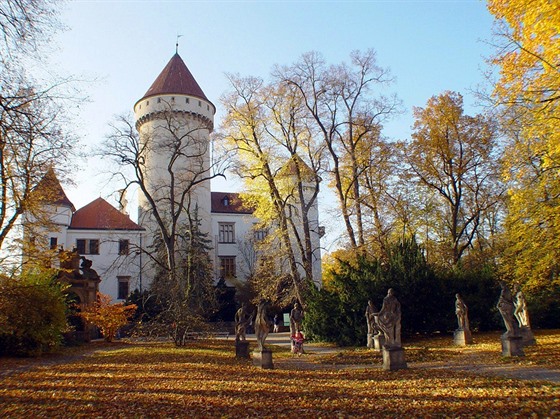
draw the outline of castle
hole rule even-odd
[[[138,223],[131,220],[123,204],[118,210],[102,198],[98,198],[77,211],[68,198],[52,170],[45,177],[44,182],[49,182],[56,192],[49,209],[54,228],[42,234],[51,248],[76,249],[80,255],[90,260],[101,279],[98,290],[116,300],[123,300],[135,289],[144,290],[150,285],[151,273],[146,268],[146,256],[134,249],[145,248],[158,233],[154,217],[186,216],[195,210],[200,230],[212,239],[211,257],[215,280],[236,278],[242,281],[249,273],[250,267],[242,256],[241,243],[252,238],[260,239],[265,232],[254,229],[257,221],[251,210],[243,206],[237,193],[211,191],[210,135],[214,125],[215,106],[209,100],[177,52],[171,59],[144,95],[133,107],[141,149],[140,154],[145,163],[145,190],[139,190]],[[320,232],[317,204],[312,213],[314,249],[314,277],[321,279]],[[159,214],[154,214],[153,207],[148,204],[150,200],[159,202]],[[187,190],[189,194],[179,197],[173,195]],[[184,148],[177,152],[177,142]],[[175,141],[179,135],[182,141]]]

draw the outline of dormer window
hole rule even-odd
[[[230,202],[229,198],[227,195],[223,198],[222,202],[223,206],[229,206]]]

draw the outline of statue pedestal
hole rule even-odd
[[[249,346],[249,341],[237,340],[235,346],[236,354],[236,358],[239,358],[250,359]]]
[[[373,334],[369,333],[367,335],[367,348],[372,348],[374,347],[373,338]]]
[[[471,330],[467,330],[459,329],[454,332],[454,341],[455,345],[461,346],[465,346],[473,343],[472,335],[470,331]]]
[[[383,351],[383,370],[392,370],[407,369],[407,365],[404,356],[404,349],[401,347],[393,347],[383,346],[382,353]]]
[[[502,335],[501,339],[502,347],[502,356],[506,357],[517,356],[525,356],[523,349],[523,338],[520,336],[507,336],[507,332],[506,334]]]
[[[520,329],[520,334],[522,338],[523,344],[525,346],[535,345],[536,344],[536,340],[532,331],[529,327],[523,325]]]
[[[383,348],[384,343],[385,345],[385,338],[384,334],[378,334],[373,337],[373,347],[377,350],[381,351]]]
[[[274,367],[272,359],[272,351],[268,349],[263,349],[261,350],[255,350],[253,353],[253,364],[260,367],[264,369],[273,369]]]

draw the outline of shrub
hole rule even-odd
[[[305,324],[306,335],[311,339],[336,342],[341,345],[365,345],[367,329],[365,311],[368,301],[371,299],[378,311],[380,308],[389,288],[393,288],[395,295],[401,304],[402,318],[402,335],[409,336],[418,333],[448,332],[457,328],[454,304],[456,293],[460,293],[468,304],[470,324],[481,330],[493,329],[498,326],[495,316],[495,304],[499,295],[493,272],[489,270],[448,272],[444,274],[433,269],[426,263],[421,247],[412,239],[394,245],[389,249],[386,260],[370,259],[360,256],[348,261],[338,260],[335,268],[329,274],[329,282],[323,289],[312,292],[307,301]]]
[[[56,350],[61,345],[63,333],[68,329],[66,317],[65,286],[60,284],[51,270],[36,270],[23,273],[19,278],[8,278],[4,277],[0,279],[0,353],[5,354],[23,356],[36,356]]]
[[[98,298],[97,302],[85,307],[80,314],[86,321],[93,324],[99,328],[103,334],[105,340],[111,342],[116,336],[119,329],[127,324],[136,310],[137,306],[133,304],[126,305],[122,303],[111,304],[111,297],[102,293],[98,293]]]

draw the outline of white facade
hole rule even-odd
[[[128,230],[94,230],[68,229],[66,235],[67,249],[76,248],[78,240],[98,240],[99,244],[98,254],[92,254],[87,251],[79,254],[92,261],[92,268],[96,270],[100,277],[99,291],[104,294],[110,295],[113,299],[118,301],[124,299],[134,290],[143,288],[140,265],[141,261],[140,254],[136,252],[141,243],[141,231]],[[128,241],[128,251],[122,251],[119,255],[119,248],[124,241]]]
[[[165,199],[170,190],[170,179],[167,171],[170,155],[167,145],[178,135],[185,139],[185,154],[198,156],[192,160],[182,156],[177,163],[182,170],[176,172],[179,190],[192,180],[193,172],[209,178],[193,188],[191,210],[196,206],[201,223],[200,229],[212,240],[211,258],[213,262],[215,281],[223,277],[230,282],[243,281],[251,274],[254,267],[255,257],[252,243],[265,233],[253,230],[257,220],[249,210],[243,208],[236,193],[210,191],[209,169],[210,165],[210,134],[213,128],[215,107],[206,97],[177,53],[164,69],[144,96],[134,106],[136,125],[140,138],[140,146],[147,146],[142,153],[145,163],[148,189],[154,197]],[[122,299],[124,291],[131,292],[136,289],[145,290],[150,286],[151,270],[145,270],[147,258],[143,261],[141,252],[134,249],[146,248],[157,231],[144,195],[139,194],[139,226],[100,197],[76,212],[60,187],[60,201],[54,207],[52,220],[59,226],[58,231],[45,233],[45,239],[67,250],[79,247],[81,255],[92,261],[92,267],[101,276],[100,291],[116,300]],[[320,229],[318,222],[318,208],[316,204],[309,212],[315,258],[313,262],[313,274],[319,287],[321,278]],[[123,253],[122,244],[125,240],[128,244],[128,251]],[[106,217],[98,217],[103,211],[110,215]],[[175,129],[170,132],[170,117]],[[112,223],[106,223],[105,219],[111,219]]]

